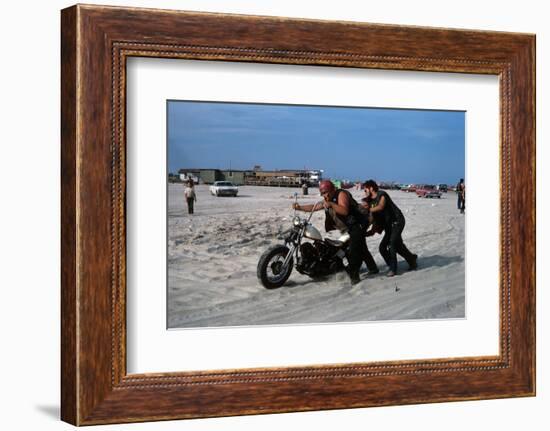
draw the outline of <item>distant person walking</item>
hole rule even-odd
[[[373,180],[368,180],[363,185],[367,200],[366,204],[369,208],[374,220],[374,225],[379,227],[383,226],[384,232],[384,236],[379,246],[380,253],[389,267],[388,276],[393,276],[397,274],[397,254],[401,255],[409,265],[409,269],[413,270],[417,268],[417,255],[410,252],[405,245],[401,236],[405,226],[405,219],[401,211],[386,192],[379,190],[377,183]],[[367,236],[371,236],[374,232],[372,230],[367,233]]]
[[[456,192],[458,196],[457,204],[457,208],[459,209],[461,214],[464,214],[465,210],[465,188],[464,179],[461,178],[459,182],[456,187]]]
[[[186,187],[184,193],[187,203],[188,210],[188,214],[194,214],[194,204],[196,201],[196,193],[194,187],[194,183],[192,179],[189,179]]]

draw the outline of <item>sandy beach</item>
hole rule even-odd
[[[465,217],[457,211],[455,193],[444,193],[441,199],[422,199],[411,193],[388,191],[404,214],[407,222],[402,238],[412,252],[418,254],[418,271],[407,271],[408,265],[398,256],[399,276],[385,277],[387,267],[378,251],[381,234],[367,239],[368,246],[380,269],[380,274],[367,277],[364,263],[361,270],[361,282],[353,287],[345,273],[336,274],[322,281],[315,281],[295,270],[282,288],[266,290],[255,277],[259,257],[270,246],[283,242],[276,237],[289,227],[293,214],[291,208],[297,188],[240,186],[238,197],[215,197],[210,194],[207,185],[196,185],[197,199],[194,215],[188,215],[181,184],[168,184],[168,328],[179,328],[348,322],[383,320],[463,318],[465,314]],[[321,200],[316,189],[310,189],[309,196],[299,196],[299,203],[313,203]],[[324,214],[321,210],[313,215],[312,222],[324,234]],[[361,190],[350,190],[358,201],[364,196]]]

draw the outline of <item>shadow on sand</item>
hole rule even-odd
[[[301,287],[320,281],[326,281],[328,278],[320,279],[322,278],[314,279],[311,278],[306,281],[297,282],[292,280],[287,280],[283,286],[284,287],[292,288]]]
[[[418,271],[430,268],[439,267],[444,267],[456,263],[464,262],[464,258],[460,256],[449,256],[433,255],[431,256],[418,256]],[[312,283],[329,281],[331,277],[334,277],[334,274],[322,277],[311,278],[306,281],[297,282],[290,279],[286,281],[283,287],[293,289],[293,288],[302,287]],[[383,264],[380,268],[380,272],[375,275],[366,276],[367,270],[364,266],[360,272],[361,280],[374,279],[381,277],[386,277],[386,273],[387,267]],[[399,260],[398,265],[398,276],[408,272],[408,266],[406,262]],[[343,291],[351,289],[350,285],[342,288]]]
[[[461,256],[449,256],[434,255],[430,256],[418,256],[418,270],[429,268],[438,267],[444,267],[456,263],[463,262],[464,258]],[[408,265],[404,262],[401,263],[406,267]]]
[[[431,256],[419,256],[417,262],[419,271],[430,268],[439,267],[444,267],[456,263],[464,262],[463,256],[449,256],[433,255]],[[368,278],[372,279],[380,277],[385,277],[388,267],[384,264],[379,266],[380,273],[366,277],[367,270],[364,266],[361,271],[362,279]],[[398,275],[408,272],[408,264],[399,257],[398,258]]]

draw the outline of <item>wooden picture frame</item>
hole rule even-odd
[[[406,404],[528,396],[535,395],[535,35],[263,17],[78,5],[62,11],[61,43],[62,47],[62,147],[61,151],[62,171],[62,274],[61,419],[72,424],[82,425]],[[131,56],[306,65],[324,65],[359,68],[470,73],[499,75],[500,81],[500,171],[501,175],[500,220],[500,353],[496,356],[235,370],[144,374],[126,374],[125,154],[125,62]]]

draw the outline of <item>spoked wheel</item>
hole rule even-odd
[[[286,268],[283,267],[284,261],[289,251],[288,247],[282,245],[278,245],[267,250],[260,258],[257,269],[257,277],[265,288],[270,289],[274,289],[282,286],[288,280],[293,268],[293,258],[291,257]]]

